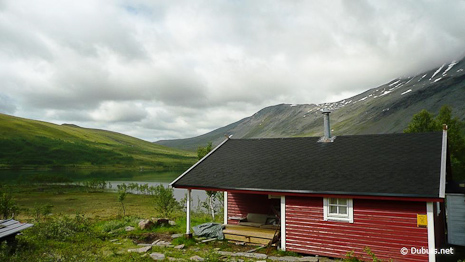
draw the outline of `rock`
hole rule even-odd
[[[197,256],[194,256],[190,257],[190,260],[193,261],[204,261],[205,259],[201,257],[196,255]]]
[[[245,257],[257,259],[267,259],[268,256],[266,254],[256,253],[238,252],[219,251],[217,253],[224,256],[235,257]]]
[[[183,234],[173,234],[172,236],[171,234],[171,239],[175,239],[178,238],[183,237]]]
[[[130,231],[134,231],[135,229],[135,228],[131,226],[127,226],[126,228],[125,226],[125,231],[129,232]]]
[[[115,242],[119,240],[117,239],[114,239],[110,240],[110,242]]]
[[[233,252],[223,251],[218,251],[217,253],[223,256],[233,256],[234,253]]]
[[[294,262],[301,261],[299,257],[286,256],[280,257],[271,256],[267,258],[270,260],[276,261],[289,262]]]
[[[170,226],[176,226],[176,222],[171,220],[169,220],[168,223]]]
[[[216,238],[209,238],[211,239],[207,239],[200,241],[203,243],[212,242],[210,241],[215,241],[218,239]]]
[[[182,249],[186,246],[183,244],[181,244],[173,247],[176,249]]]
[[[334,260],[329,258],[323,257],[319,257],[319,261],[324,262],[332,262],[336,260]]]
[[[152,246],[148,246],[144,247],[135,249],[129,249],[128,252],[144,253],[149,251],[150,249],[151,251]]]
[[[153,252],[155,253],[151,253],[150,256],[153,260],[163,260],[165,259],[165,255],[161,253],[159,253]]]
[[[148,220],[141,220],[138,225],[141,230],[149,229],[155,225],[152,221],[147,219]]]
[[[236,256],[252,258],[257,259],[267,259],[268,256],[266,254],[256,253],[239,252],[235,253],[236,255]]]
[[[157,243],[156,242],[156,246],[163,247],[167,247],[171,245],[171,244],[170,242],[160,241]]]
[[[156,224],[154,225],[160,226],[169,225],[169,220],[165,218],[157,218],[152,221]]]
[[[159,238],[158,240],[156,240],[153,242],[152,242],[151,246],[152,244],[152,246],[157,244],[157,243],[161,241]]]
[[[152,244],[147,244],[141,243],[136,245],[146,247],[148,246],[152,246]]]
[[[304,256],[306,257],[303,257],[299,258],[299,261],[312,262],[317,262],[319,261],[318,257]]]

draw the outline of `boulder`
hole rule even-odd
[[[183,244],[181,244],[173,247],[176,249],[182,249],[186,246]]]
[[[152,244],[152,246],[157,244],[157,243],[161,241],[159,238],[158,240],[156,240],[153,242],[152,242],[151,246]]]
[[[171,239],[179,238],[185,236],[182,234],[173,234],[172,236],[171,234]]]
[[[171,245],[171,243],[169,242],[164,241],[160,241],[156,243],[156,246],[163,247],[167,247]]]
[[[149,252],[147,251],[151,250],[152,246],[148,246],[144,247],[135,249],[129,249],[128,252],[144,253]]]
[[[135,228],[131,226],[127,226],[126,228],[125,226],[125,231],[127,231],[127,232],[135,230]]]
[[[319,261],[318,257],[304,256],[305,257],[301,257],[300,260],[300,261],[311,262],[317,262]]]
[[[153,260],[163,260],[165,259],[165,255],[161,253],[159,253],[153,252],[155,253],[151,253],[150,256]]]
[[[152,218],[152,219],[156,226],[164,226],[169,225],[169,220],[165,218]]]
[[[190,260],[193,261],[204,261],[205,259],[201,257],[196,255],[197,256],[194,256],[190,257]]]
[[[151,220],[145,219],[147,220],[141,220],[138,225],[141,230],[149,229],[154,226],[154,224]]]
[[[270,260],[275,261],[290,262],[294,262],[301,261],[299,257],[285,256],[281,257],[271,256],[267,258]]]

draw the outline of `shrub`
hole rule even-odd
[[[0,214],[2,215],[3,219],[6,219],[11,218],[18,214],[19,209],[16,203],[13,198],[13,195],[10,193],[0,193],[1,197],[0,198]]]
[[[45,219],[48,215],[52,213],[52,211],[53,205],[46,204],[42,205],[40,205],[36,203],[33,207],[31,212],[31,216],[37,221],[40,221],[42,217],[43,218]]]
[[[123,214],[123,218],[126,214],[126,209],[125,211],[124,201],[126,197],[127,192],[126,191],[127,189],[125,184],[121,185],[118,185],[118,200],[120,203],[122,207]]]
[[[87,218],[80,214],[76,214],[74,218],[67,216],[61,216],[53,218],[49,221],[45,223],[37,223],[32,229],[34,234],[37,238],[50,239],[62,241],[68,241],[72,239],[78,233],[87,233],[91,231],[90,224]]]
[[[163,185],[159,185],[155,187],[151,187],[151,194],[153,195],[154,199],[154,207],[157,212],[162,216],[164,217],[168,217],[175,211],[181,208],[179,204],[174,197],[173,188],[166,187],[166,189]]]
[[[100,228],[103,232],[109,232],[121,229],[127,226],[131,225],[135,225],[138,223],[139,219],[132,217],[124,217],[124,218],[116,220],[111,220],[103,222]]]

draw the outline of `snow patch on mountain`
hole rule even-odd
[[[442,70],[445,65],[444,63],[430,78],[429,80],[431,80]]]
[[[412,91],[412,89],[410,89],[406,91],[401,93],[401,95],[407,94],[408,93]]]
[[[451,64],[450,63],[448,67],[442,74],[442,76],[446,76],[447,72],[454,66],[458,63],[457,61],[453,61]]]
[[[417,81],[420,82],[425,76],[426,78],[427,74],[425,74]]]

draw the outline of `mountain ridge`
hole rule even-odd
[[[312,136],[321,136],[323,132],[321,110],[325,108],[331,110],[331,126],[335,135],[346,135],[392,133],[402,132],[407,126],[413,115],[424,109],[436,113],[442,105],[448,105],[452,107],[454,115],[463,121],[465,117],[465,60],[461,59],[413,76],[396,78],[382,85],[367,90],[357,95],[336,102],[316,104],[282,104],[266,107],[250,116],[228,125],[196,137],[172,140],[162,140],[155,142],[162,145],[191,151],[210,142],[216,145],[221,142],[226,134],[232,134],[234,138],[256,138],[279,137]]]

